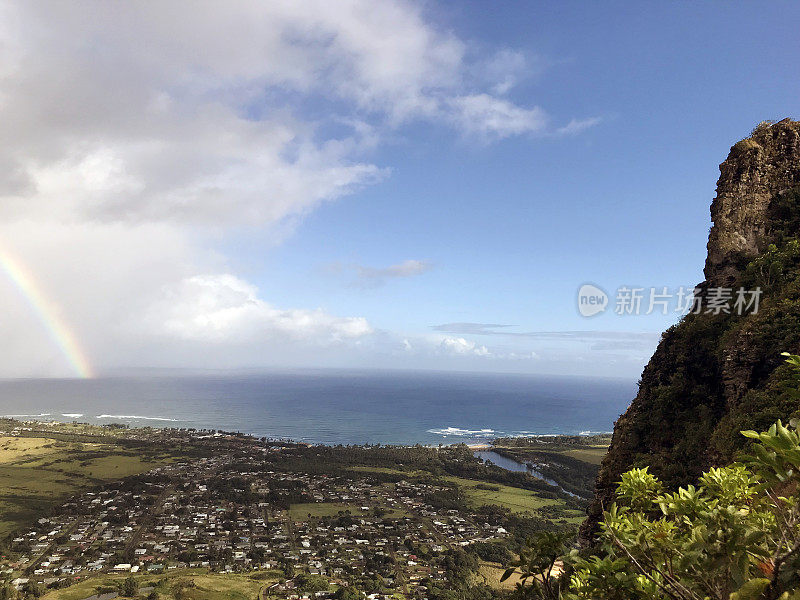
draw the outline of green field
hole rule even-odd
[[[584,462],[596,465],[600,465],[601,461],[608,451],[608,445],[594,447],[581,449],[568,450],[560,451],[561,454],[575,458]]]
[[[479,489],[479,485],[486,486],[485,482],[449,476],[442,479],[457,484],[474,507],[489,504],[504,507],[515,513],[535,513],[538,509],[549,506],[561,508],[567,521],[573,523],[579,523],[586,517],[582,511],[568,509],[562,500],[555,499],[541,498],[534,491],[493,483],[487,484],[496,489]]]
[[[409,478],[430,474],[426,471],[416,470],[403,470],[394,468],[367,466],[351,466],[348,470],[359,472],[369,472],[400,475]]]
[[[534,452],[540,455],[567,456],[592,465],[599,465],[608,451],[608,444],[604,443],[598,444],[586,444],[578,447],[552,443],[542,442],[537,439],[520,438],[515,445],[498,444],[492,449],[505,451],[515,455],[518,460],[525,461],[528,452]],[[529,445],[524,445],[525,441],[529,441]]]
[[[32,522],[66,497],[104,482],[147,471],[172,459],[168,454],[129,449],[110,443],[87,443],[64,441],[41,437],[24,437],[0,436],[0,539]]]
[[[183,597],[192,600],[256,600],[262,589],[279,579],[278,574],[273,572],[242,574],[222,574],[210,573],[204,569],[185,569],[173,571],[163,575],[139,574],[133,576],[142,588],[155,586],[155,591],[163,598],[172,598],[176,589],[184,589]],[[128,574],[110,574],[91,577],[64,589],[50,591],[41,598],[45,600],[82,600],[97,593],[98,589],[114,587],[127,578]]]
[[[572,523],[580,523],[585,517],[584,512],[567,509],[563,500],[544,498],[540,497],[535,491],[494,483],[489,483],[452,476],[446,476],[441,478],[444,482],[457,485],[474,508],[487,504],[500,506],[508,509],[516,513],[535,513],[538,509],[548,506],[563,508],[565,518]],[[431,475],[424,471],[403,471],[398,469],[358,466],[350,469],[362,472],[375,472],[401,474],[411,478],[416,476]],[[498,489],[482,489],[478,486],[488,486]]]
[[[490,587],[497,590],[511,591],[516,588],[517,583],[521,582],[520,575],[516,572],[504,581],[500,581],[506,569],[499,564],[482,561],[476,574],[475,579],[480,583],[484,583]]]
[[[369,514],[369,511],[362,511],[360,505],[340,503],[329,503],[322,502],[318,503],[302,503],[290,505],[289,514],[290,518],[295,521],[304,521],[308,519],[309,515],[313,518],[336,516],[340,512],[348,512],[353,515]]]
[[[499,490],[491,489],[479,489],[479,485],[487,486],[485,482],[460,478],[452,476],[442,478],[446,481],[457,484],[470,501],[475,507],[487,504],[492,504],[502,506],[514,512],[532,512],[542,507],[551,505],[562,504],[559,500],[540,498],[534,491],[493,483],[488,485]]]

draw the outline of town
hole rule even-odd
[[[524,522],[531,530],[551,521],[529,515],[515,516],[502,507],[466,503],[458,488],[446,479],[415,467],[434,456],[448,464],[469,463],[469,468],[488,468],[455,449],[403,448],[319,447],[274,443],[226,433],[173,432],[168,439],[194,442],[207,456],[177,459],[140,474],[110,482],[70,498],[11,539],[2,568],[11,585],[25,596],[32,590],[58,589],[99,574],[160,575],[194,568],[222,574],[264,572],[265,594],[274,598],[322,597],[349,588],[374,598],[394,596],[428,598],[430,587],[452,587],[478,569],[478,554],[493,560],[511,555],[507,548],[515,527]],[[374,466],[376,459],[398,465],[399,460],[410,462],[415,468]],[[148,433],[130,429],[128,439],[145,439]],[[501,487],[477,482],[477,488],[492,491]]]

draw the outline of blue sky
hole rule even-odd
[[[255,235],[235,247],[255,279],[280,303],[293,305],[315,299],[334,313],[359,313],[385,328],[422,333],[433,324],[456,322],[515,324],[513,331],[568,331],[593,330],[659,332],[675,321],[675,316],[603,316],[587,321],[575,311],[575,294],[579,285],[590,280],[611,291],[622,285],[679,287],[700,282],[718,167],[732,145],[762,119],[798,116],[797,48],[797,5],[624,3],[504,4],[487,11],[485,3],[443,3],[432,6],[432,16],[481,48],[509,47],[542,66],[508,94],[521,105],[542,105],[562,123],[574,117],[599,117],[601,122],[579,135],[552,139],[520,136],[488,144],[460,138],[447,129],[411,124],[375,153],[374,163],[391,168],[388,178],[343,200],[319,207],[276,249]],[[342,276],[325,275],[325,263],[383,266],[411,258],[430,261],[431,269],[419,276],[365,289]],[[619,373],[635,377],[653,346],[650,341]]]
[[[75,103],[64,151],[53,158],[34,145],[12,157],[38,183],[34,215],[21,208],[3,234],[14,250],[47,284],[99,368],[162,366],[230,368],[300,366],[428,368],[638,377],[662,330],[677,320],[675,315],[581,317],[576,310],[576,289],[590,281],[612,293],[620,285],[675,288],[700,283],[718,167],[731,146],[761,120],[800,117],[798,68],[800,7],[795,3],[404,2],[365,6],[353,1],[328,15],[265,11],[257,5],[220,15],[213,5],[184,22],[131,8],[136,18],[108,7],[97,18],[110,34],[72,20],[57,34],[55,16],[19,8],[22,26],[46,33],[41,47],[22,47],[35,57],[68,33],[85,43],[69,47],[64,93]],[[153,99],[153,114],[110,99],[95,123],[81,103],[91,90],[117,78],[117,71],[133,74],[120,84],[134,96]],[[88,266],[60,279],[53,273],[53,230],[84,240],[69,262],[88,261],[105,285],[101,294],[88,280]],[[53,193],[42,182],[93,202],[68,206],[69,218],[52,216]],[[46,361],[25,359],[11,373],[59,373],[64,363],[55,354]],[[77,183],[60,171],[46,179],[26,163],[61,165],[74,159],[83,178]],[[151,58],[130,39],[112,34],[128,20],[154,49]],[[217,28],[229,38],[193,54],[192,39]],[[138,291],[124,320],[110,309],[134,282]],[[46,137],[59,125],[32,120],[17,136]],[[279,40],[247,49],[236,47],[237,28],[248,28],[241,40]],[[144,157],[138,129],[148,130],[147,143],[161,148]],[[100,140],[76,158],[74,140]],[[45,86],[48,70],[43,67],[27,85]],[[128,258],[95,264],[96,256],[116,253]],[[73,290],[76,281],[93,292],[92,299]],[[100,310],[115,327],[91,321]],[[276,21],[287,24],[274,37],[267,30]],[[8,310],[24,315],[24,306],[13,299]],[[49,355],[34,343],[29,356]],[[202,187],[212,177],[215,196]],[[20,191],[5,191],[13,199],[26,198]],[[152,256],[131,249],[153,247]],[[31,111],[20,96],[19,111]],[[37,325],[20,317],[28,331]]]

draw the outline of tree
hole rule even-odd
[[[291,561],[287,559],[279,560],[279,567],[283,573],[284,577],[287,579],[292,579],[295,574],[295,566]]]
[[[33,581],[29,581],[23,585],[21,590],[24,595],[29,597],[38,598],[43,594],[43,590],[41,585]]]
[[[520,587],[526,595],[547,599],[591,600],[800,600],[800,422],[793,419],[787,428],[780,420],[764,432],[745,431],[741,433],[754,441],[749,454],[729,466],[707,470],[696,483],[671,492],[646,468],[636,468],[624,473],[617,489],[617,501],[605,511],[600,534],[601,550],[599,555],[581,559],[574,550],[566,559],[572,570],[568,581],[550,582],[556,544],[545,541],[529,545],[514,568],[525,578]],[[787,355],[790,366],[800,371],[800,357]]]
[[[14,600],[16,597],[16,589],[11,585],[5,582],[0,588],[0,600]]]
[[[137,580],[132,576],[128,576],[124,581],[121,587],[121,591],[123,596],[130,597],[134,597],[138,592],[139,586]]]
[[[700,478],[698,487],[688,486],[672,493],[663,491],[660,481],[644,468],[632,470],[624,474],[618,489],[618,502],[605,513],[601,534],[605,556],[576,561],[569,598],[625,598],[693,600],[711,599],[757,599],[772,600],[793,598],[800,585],[800,505],[797,485],[800,481],[800,435],[795,427],[787,428],[779,421],[765,433],[742,432],[748,437],[758,440],[746,462],[709,470]]]
[[[356,588],[352,586],[342,586],[337,589],[333,597],[339,600],[360,600],[364,597],[364,593],[360,591]]]
[[[515,572],[519,572],[522,587],[528,586],[528,591],[534,598],[551,599],[560,597],[561,587],[560,569],[556,568],[557,563],[562,560],[566,548],[566,544],[571,536],[567,533],[541,532],[536,536],[529,539],[525,547],[521,549],[519,559],[511,563],[511,567],[501,576],[501,581],[505,581]]]
[[[325,577],[318,575],[300,574],[295,580],[298,589],[308,593],[313,593],[321,591],[327,591],[329,588],[329,582]]]

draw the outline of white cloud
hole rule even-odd
[[[511,350],[500,348],[488,347],[462,337],[443,337],[438,345],[437,350],[442,354],[460,357],[472,357],[493,359],[496,361],[516,361],[518,362],[536,360],[540,358],[535,351]]]
[[[594,118],[580,119],[573,119],[566,125],[561,127],[556,130],[556,135],[576,135],[588,129],[597,125],[602,122],[602,118],[598,117],[592,117]]]
[[[243,344],[253,341],[274,343],[280,339],[306,340],[321,344],[362,337],[371,333],[372,329],[366,320],[359,317],[347,318],[335,317],[321,309],[311,310],[293,309],[283,310],[275,308],[260,299],[254,286],[230,274],[192,276],[166,290],[162,301],[155,306],[151,320],[154,325],[163,324],[165,334],[176,334],[179,338],[201,341],[226,341],[236,344]]]
[[[476,344],[475,342],[462,338],[446,337],[440,342],[440,347],[445,353],[463,356],[471,356],[488,357],[492,355],[486,346]]]
[[[527,108],[521,108],[506,100],[483,93],[453,98],[450,103],[453,108],[452,118],[463,132],[472,135],[480,135],[489,140],[530,133],[542,133],[546,131],[549,120],[544,110],[539,107]]]
[[[383,267],[375,267],[349,263],[336,262],[325,265],[323,271],[335,275],[343,275],[354,274],[355,278],[350,282],[354,287],[367,288],[375,288],[383,285],[392,279],[405,279],[421,275],[430,271],[434,267],[431,262],[424,260],[409,259],[399,263]]]
[[[6,75],[0,88],[4,125],[0,133],[0,190],[7,216],[45,211],[49,216],[119,220],[271,223],[379,179],[383,171],[374,165],[353,159],[364,131],[356,126],[344,139],[318,140],[314,125],[302,121],[287,108],[292,102],[270,102],[266,88],[306,94],[331,94],[354,102],[364,110],[377,110],[396,118],[432,112],[437,102],[423,94],[426,86],[457,77],[461,44],[426,27],[417,11],[404,4],[387,3],[378,8],[355,1],[346,3],[245,2],[223,8],[215,3],[170,3],[169,7],[143,2],[121,3],[87,2],[69,6],[57,2],[8,4],[0,39],[4,51],[0,71]]]
[[[268,364],[287,357],[308,363],[317,348],[360,344],[379,337],[360,316],[338,316],[321,309],[274,307],[237,274],[236,262],[212,250],[240,227],[259,228],[266,239],[320,205],[387,177],[389,168],[371,163],[368,153],[386,136],[414,119],[443,124],[489,140],[549,131],[549,119],[541,107],[524,108],[502,97],[532,66],[518,51],[501,50],[488,62],[472,60],[467,43],[427,21],[420,4],[410,2],[247,0],[223,5],[212,1],[134,2],[19,2],[0,4],[0,236],[30,269],[76,331],[94,362],[105,364]],[[0,332],[8,349],[0,355],[0,375],[67,374],[64,363],[21,298],[9,287],[0,297]],[[427,262],[411,260],[384,268],[362,268],[359,278],[376,282],[420,274],[431,268]],[[313,118],[302,110],[308,104],[322,107]],[[486,349],[475,345],[470,352],[479,356]],[[581,124],[564,126],[574,134]],[[336,136],[324,133],[335,124]]]
[[[427,261],[415,260],[411,259],[385,268],[380,268],[360,267],[359,270],[361,275],[365,277],[408,277],[420,274],[430,270],[431,264]]]
[[[531,65],[531,61],[524,53],[510,49],[502,49],[480,64],[479,68],[491,87],[492,94],[503,95],[507,93],[524,77],[536,74],[541,67],[537,65]]]
[[[357,273],[362,284],[369,285],[382,285],[387,279],[400,278],[408,278],[428,272],[432,267],[431,263],[427,261],[410,259],[397,264],[382,268],[378,268],[362,266],[356,266]]]
[[[523,360],[521,361],[530,360],[536,360],[540,358],[539,354],[535,352],[531,351],[532,352],[520,352],[522,353],[515,352],[511,352],[505,355],[504,357],[509,360]]]
[[[3,13],[0,100],[5,125],[0,132],[0,192],[6,216],[39,211],[63,218],[121,220],[189,220],[216,225],[227,222],[268,223],[308,211],[321,201],[332,199],[378,179],[387,172],[358,158],[358,149],[375,141],[365,139],[367,130],[421,118],[452,124],[468,134],[494,139],[545,131],[549,121],[542,107],[524,108],[484,91],[464,92],[472,83],[464,42],[426,22],[418,5],[402,1],[374,4],[364,0],[289,2],[241,2],[223,7],[214,2],[124,3],[86,0],[75,5],[58,2],[8,3]],[[337,139],[319,139],[316,126],[291,111],[296,96],[331,102],[331,115],[340,123],[352,123],[351,131]],[[506,49],[495,54],[483,68],[498,93],[504,93],[523,73],[526,59],[518,52]],[[571,122],[557,131],[573,134],[590,125],[588,120]]]

